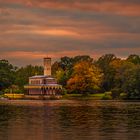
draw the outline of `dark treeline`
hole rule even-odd
[[[43,67],[39,66],[36,66],[28,65],[24,67],[19,68],[14,66],[11,64],[6,60],[0,60],[0,89],[1,93],[6,92],[12,91],[10,90],[13,89],[15,93],[16,92],[24,92],[24,85],[28,84],[28,80],[30,76],[43,74]]]
[[[82,94],[86,95],[90,93],[90,94],[107,92],[113,96],[115,98],[120,96],[120,94],[123,98],[132,99],[140,99],[140,56],[138,55],[133,55],[127,56],[129,57],[124,60],[124,59],[117,58],[115,55],[111,54],[107,54],[102,56],[97,60],[95,60],[89,56],[84,55],[84,56],[67,57],[63,57],[58,61],[54,62],[52,66],[52,75],[57,78],[59,84],[62,84],[64,88],[66,93]],[[35,75],[39,75],[43,74],[43,67],[39,66],[35,66],[29,65],[28,66],[19,68],[14,66],[11,64],[6,60],[0,60],[0,87],[1,91],[5,91],[11,88],[12,87],[19,90],[20,92],[24,90],[23,86],[28,83],[28,77]]]

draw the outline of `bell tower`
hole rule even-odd
[[[47,76],[45,75],[50,76],[51,76],[51,58],[50,57],[46,57],[45,59],[44,57],[44,75]]]

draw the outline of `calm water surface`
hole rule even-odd
[[[0,103],[0,140],[140,140],[140,102],[123,102],[101,101],[43,101],[25,101],[29,103],[27,105],[18,103],[9,105],[3,104]]]

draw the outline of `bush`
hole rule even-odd
[[[129,94],[129,99],[136,100],[140,99],[140,93],[135,91]]]
[[[106,95],[112,96],[112,92],[110,91],[103,93]]]
[[[109,95],[104,95],[102,98],[102,100],[111,100],[113,98]]]
[[[18,88],[16,89],[8,88],[4,90],[4,93],[23,93],[23,90]]]
[[[63,88],[61,93],[62,95],[66,95],[67,94],[67,90],[64,88]]]
[[[120,95],[120,99],[127,99],[127,93],[121,93]]]
[[[4,93],[10,93],[10,89],[8,88],[4,90]]]
[[[0,95],[4,94],[2,93],[4,92],[0,91]]]
[[[22,93],[24,92],[20,89],[17,89],[13,90],[13,93]]]
[[[103,98],[102,96],[102,100],[111,100],[112,98],[111,94],[112,96],[112,92],[105,92]]]
[[[119,99],[121,91],[121,89],[119,88],[115,88],[111,90],[112,94],[113,95],[111,95],[113,99]]]
[[[0,98],[7,98],[9,97],[3,94],[2,95],[1,93]]]

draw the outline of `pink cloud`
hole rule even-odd
[[[133,16],[140,16],[140,6],[139,4],[135,4],[135,2],[131,2],[131,3],[124,1],[126,2],[120,1],[112,1],[108,0],[97,2],[98,1],[89,0],[86,2],[85,0],[85,2],[77,0],[73,1],[67,0],[68,1],[50,0],[8,0],[4,2],[10,3],[18,3],[23,4],[29,7],[37,7],[46,8],[63,9],[70,10],[74,9],[74,10],[91,11],[103,13],[107,13],[120,15]],[[3,2],[2,0],[0,2]]]
[[[0,22],[0,57],[11,60],[15,63],[20,64],[37,63],[36,61],[41,59],[46,56],[46,54],[55,59],[59,58],[66,55],[69,56],[82,55],[86,54],[96,58],[106,53],[114,53],[123,57],[127,54],[140,52],[140,50],[138,47],[140,39],[139,28],[139,18],[134,16],[140,16],[140,5],[133,3],[123,3],[119,1],[114,2],[114,1],[111,2],[107,0],[100,2],[95,2],[92,0],[86,0],[84,3],[79,1],[71,2],[73,1],[68,0],[61,2],[57,0],[4,0],[6,1],[0,0],[0,4],[3,3],[7,3],[4,7],[0,8],[0,15],[1,13]],[[58,10],[61,13],[57,13]],[[119,44],[121,46],[116,46]],[[66,11],[66,13],[62,14]]]

